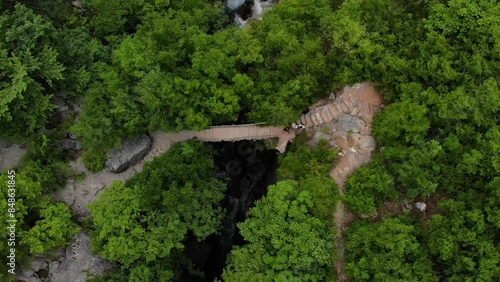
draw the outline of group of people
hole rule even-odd
[[[292,127],[286,127],[284,128],[284,132],[288,133],[292,133],[290,131],[293,129],[294,132],[296,132],[301,129],[304,129],[305,127],[306,126],[302,124],[298,124],[294,123],[290,126]]]

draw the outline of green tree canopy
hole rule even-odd
[[[50,103],[51,94],[47,94],[56,81],[61,80],[64,67],[58,60],[58,54],[51,42],[51,34],[55,33],[55,29],[51,24],[19,3],[13,11],[0,16],[0,31],[3,35],[0,40],[0,133],[5,136],[25,136],[44,126],[48,116],[55,106]]]
[[[269,187],[268,194],[250,210],[248,219],[238,225],[244,238],[249,243],[233,250],[230,254],[228,264],[223,275],[224,281],[325,281],[331,279],[331,253],[334,239],[327,223],[313,216],[309,210],[314,206],[309,191],[298,192],[296,181],[282,181]]]
[[[419,241],[420,232],[413,224],[404,218],[387,218],[382,221],[374,223],[358,222],[352,225],[348,230],[346,234],[347,240],[345,248],[346,260],[346,273],[355,281],[439,281],[433,273],[430,259],[426,253],[425,245],[421,245]]]
[[[224,214],[218,203],[224,198],[225,184],[215,178],[212,154],[202,143],[190,142],[175,145],[167,153],[147,164],[142,172],[135,176],[126,183],[116,182],[104,192],[98,200],[90,205],[93,216],[93,249],[107,259],[120,262],[125,270],[129,271],[130,281],[137,281],[149,277],[156,279],[170,279],[174,276],[175,251],[183,248],[182,242],[190,231],[199,239],[203,239],[217,231]]]

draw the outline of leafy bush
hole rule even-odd
[[[369,223],[361,221],[353,224],[348,230],[346,234],[347,239],[345,248],[346,260],[346,271],[349,277],[355,281],[439,281],[433,272],[431,266],[431,262],[424,245],[419,242],[420,232],[414,223],[405,218],[385,218],[382,222]]]
[[[395,197],[399,194],[395,190],[393,178],[387,172],[383,165],[371,161],[370,163],[356,170],[348,179],[345,184],[346,190],[345,201],[348,207],[353,211],[360,214],[374,214],[378,206],[383,203],[386,199]]]

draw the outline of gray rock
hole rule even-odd
[[[113,267],[113,264],[108,261],[95,256],[91,253],[90,246],[90,237],[86,234],[82,232],[77,235],[72,241],[70,245],[66,247],[64,255],[56,261],[52,261],[49,266],[49,275],[51,282],[82,282],[87,281],[89,275],[91,276],[96,275],[100,275],[105,271]]]
[[[17,144],[12,144],[4,140],[0,139],[0,172],[12,167],[16,167],[19,163],[21,159],[28,151],[21,145]]]
[[[82,147],[81,143],[77,141],[70,139],[64,139],[61,141],[61,145],[63,149],[68,150],[80,150]]]
[[[229,11],[235,11],[239,9],[246,1],[247,0],[227,0],[226,6]]]
[[[343,114],[339,116],[338,123],[343,130],[347,132],[351,131],[355,133],[360,132],[363,127],[365,126],[364,122],[360,119],[356,117],[347,114]]]
[[[64,105],[60,106],[58,109],[57,107],[57,111],[61,112],[65,112],[69,110],[69,107],[67,105]]]
[[[29,277],[34,275],[35,273],[36,272],[42,269],[44,269],[48,267],[48,264],[43,257],[36,257],[32,258],[29,269],[24,270],[22,271],[22,275],[25,277]]]
[[[419,210],[423,212],[424,212],[426,208],[426,204],[422,202],[417,202],[416,204],[415,202],[415,207]]]
[[[109,171],[116,173],[122,172],[130,166],[134,164],[142,158],[147,153],[151,146],[151,139],[146,135],[141,135],[132,140],[128,140],[124,141],[122,147],[119,149],[113,149],[108,152],[107,157],[106,166]]]
[[[68,133],[67,137],[72,140],[77,140],[78,138],[75,134],[71,133]]]

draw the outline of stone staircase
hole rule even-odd
[[[302,124],[306,127],[312,127],[326,123],[337,119],[339,115],[343,113],[352,115],[357,116],[359,112],[356,105],[361,101],[356,101],[356,98],[350,96],[348,97],[340,97],[334,101],[335,102],[314,109],[309,112],[301,117],[298,123]]]

